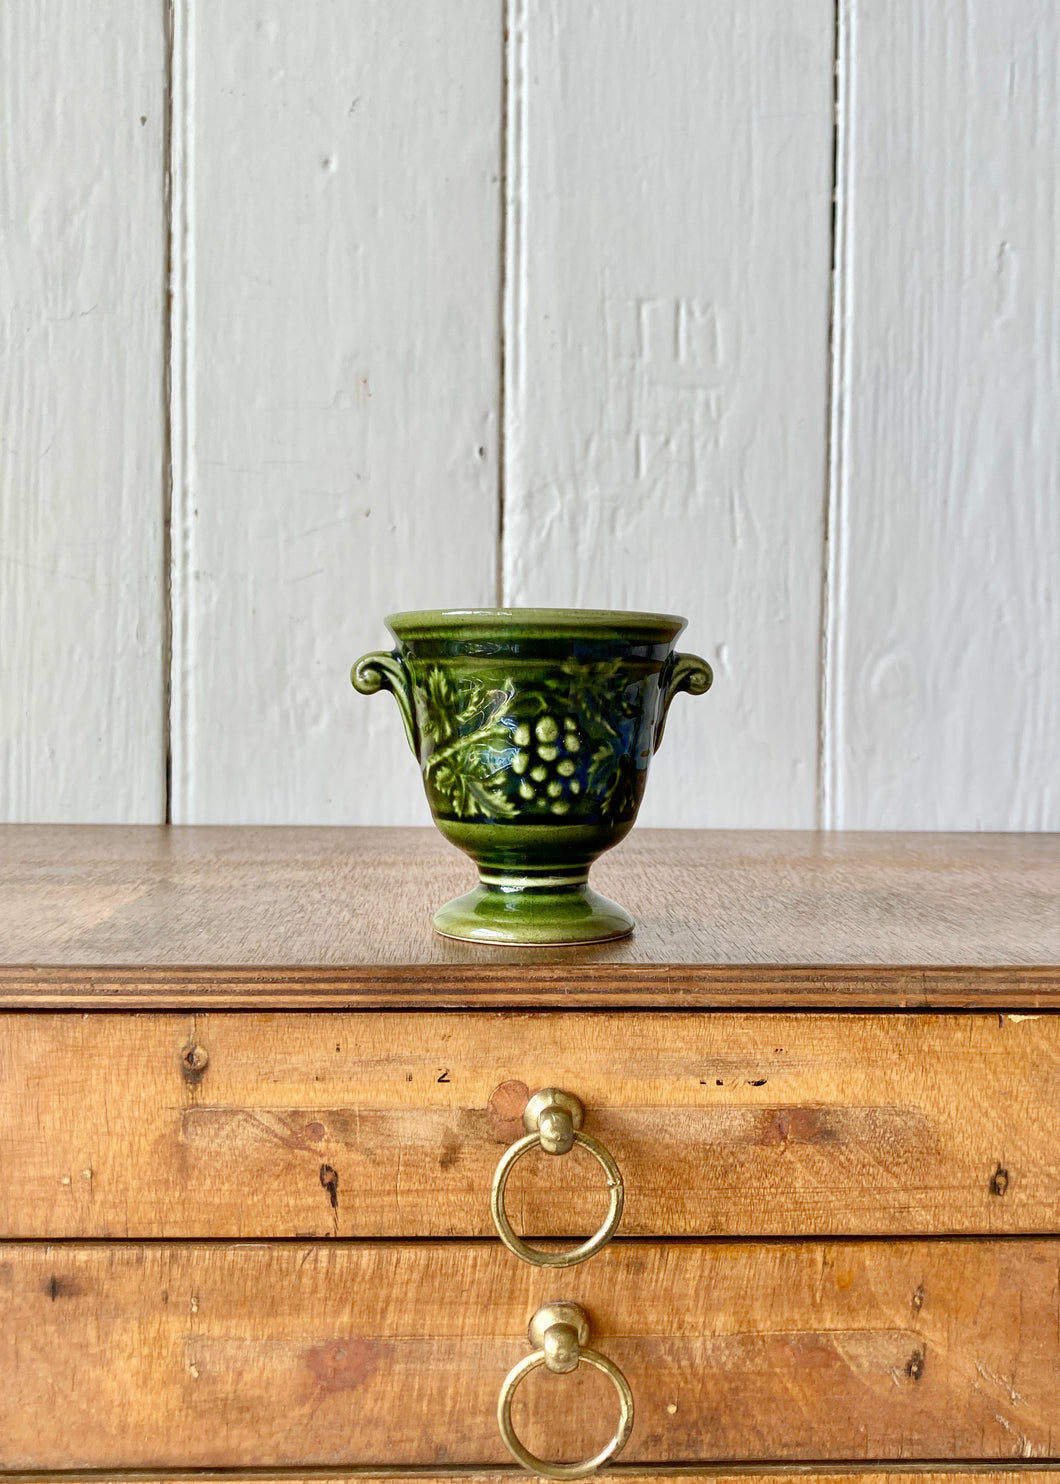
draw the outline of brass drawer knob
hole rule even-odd
[[[634,1402],[628,1382],[619,1368],[610,1360],[586,1346],[589,1335],[588,1317],[581,1307],[573,1303],[555,1302],[542,1307],[533,1315],[528,1332],[533,1351],[513,1367],[503,1382],[498,1402],[498,1421],[502,1437],[510,1452],[525,1469],[544,1478],[561,1480],[580,1478],[593,1472],[618,1454],[628,1439],[634,1422]],[[511,1419],[511,1406],[516,1389],[525,1376],[542,1365],[557,1373],[572,1372],[583,1361],[608,1375],[618,1393],[620,1414],[618,1425],[610,1441],[594,1456],[579,1462],[561,1463],[542,1460],[527,1450],[515,1433]]]
[[[547,1087],[530,1098],[523,1115],[527,1135],[510,1146],[498,1163],[491,1190],[491,1211],[498,1233],[507,1247],[523,1260],[538,1266],[560,1268],[574,1265],[591,1257],[610,1241],[620,1222],[624,1201],[624,1189],[621,1174],[611,1154],[601,1143],[581,1131],[584,1108],[576,1097],[559,1089]],[[610,1207],[604,1222],[593,1236],[570,1250],[555,1253],[541,1251],[530,1246],[515,1234],[508,1220],[504,1204],[505,1187],[512,1168],[525,1153],[539,1148],[552,1155],[566,1154],[576,1145],[585,1148],[598,1160],[606,1175]]]

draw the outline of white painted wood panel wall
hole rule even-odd
[[[5,0],[0,6],[0,817],[15,820],[137,821],[159,819],[165,811],[165,310],[165,43],[160,11],[125,0],[71,6],[67,0]]]
[[[1060,829],[1060,285],[1060,17],[1050,0],[699,0],[401,0],[303,0],[103,0],[88,9],[50,0],[9,0],[0,10],[0,327],[0,818],[186,822],[421,822],[426,812],[392,702],[355,696],[345,679],[352,658],[386,641],[381,616],[394,608],[503,602],[663,607],[690,615],[686,641],[716,665],[714,693],[677,703],[642,816],[653,824]]]

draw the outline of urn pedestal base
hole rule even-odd
[[[552,885],[526,885],[497,877],[446,903],[433,917],[433,927],[439,934],[456,939],[495,944],[534,946],[568,946],[602,942],[622,938],[633,932],[633,920],[623,908],[591,889],[585,881]]]

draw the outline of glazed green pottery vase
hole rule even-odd
[[[661,740],[669,705],[677,693],[703,694],[713,681],[708,662],[672,648],[686,621],[669,615],[582,610],[499,609],[411,612],[389,616],[387,626],[398,642],[393,652],[367,654],[352,667],[352,683],[362,693],[393,692],[422,775],[434,821],[445,837],[473,858],[479,870],[479,886],[439,909],[433,927],[445,936],[497,944],[546,945],[587,943],[622,937],[634,928],[628,913],[587,886],[590,863],[629,833],[638,812],[651,759]]]

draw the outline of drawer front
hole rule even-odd
[[[652,1236],[1050,1233],[1060,1229],[1060,1020],[1056,1015],[587,1013],[64,1014],[0,1015],[0,1238],[339,1237],[493,1236],[488,1197],[493,1172],[505,1146],[522,1135],[521,1113],[529,1091],[552,1084],[573,1092],[585,1103],[585,1130],[611,1150],[625,1179],[626,1203],[619,1234]],[[607,1200],[597,1162],[577,1148],[563,1157],[529,1154],[512,1174],[506,1197],[515,1229],[528,1237],[584,1235],[599,1225]]]
[[[526,1322],[540,1304],[563,1296],[583,1304],[592,1321],[591,1345],[623,1369],[637,1409],[623,1464],[731,1461],[1055,1458],[1060,1448],[1060,1346],[1056,1316],[1060,1240],[797,1243],[619,1243],[563,1278],[516,1263],[498,1244],[5,1244],[0,1250],[0,1462],[5,1469],[502,1465],[508,1461],[495,1422],[498,1391],[507,1370],[528,1353]],[[522,1439],[542,1456],[577,1458],[600,1446],[615,1425],[616,1402],[606,1380],[581,1366],[573,1376],[536,1372],[520,1388],[514,1415]]]

